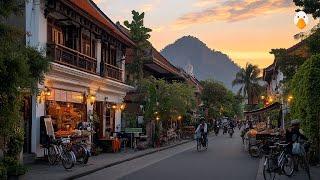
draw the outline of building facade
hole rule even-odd
[[[125,84],[125,71],[126,49],[134,46],[134,43],[90,0],[31,0],[26,3],[25,20],[25,25],[27,34],[26,39],[26,44],[43,50],[51,60],[51,69],[45,76],[44,82],[39,84],[40,94],[30,98],[29,103],[30,115],[28,116],[30,120],[25,120],[25,124],[29,127],[25,140],[29,147],[29,153],[34,153],[38,156],[43,156],[43,148],[41,147],[40,124],[40,119],[43,115],[51,117],[55,133],[58,135],[67,135],[77,128],[79,123],[88,121],[89,117],[97,117],[99,125],[97,133],[97,137],[105,137],[107,133],[121,132],[121,116],[122,104],[127,92],[133,90],[133,87]]]

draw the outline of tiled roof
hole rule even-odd
[[[104,25],[112,32],[119,37],[127,44],[134,45],[134,42],[130,39],[123,33],[119,30],[115,24],[102,12],[92,0],[68,0],[78,7]]]

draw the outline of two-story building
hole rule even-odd
[[[268,99],[265,100],[268,106],[273,104],[273,103],[277,102],[281,104],[282,116],[282,123],[281,121],[282,127],[284,124],[284,117],[289,111],[288,101],[289,101],[293,98],[292,96],[286,97],[284,97],[283,81],[285,77],[283,73],[280,69],[278,63],[279,65],[279,57],[275,56],[274,62],[263,70],[263,80],[267,82],[266,91]],[[294,57],[296,56],[304,58],[308,58],[310,55],[307,48],[306,40],[302,40],[302,41],[287,49],[286,50],[287,55]]]
[[[121,128],[121,112],[123,100],[127,92],[133,90],[133,87],[125,84],[125,71],[126,49],[134,46],[134,44],[96,5],[92,0],[31,0],[26,2],[25,17],[25,28],[27,33],[26,40],[27,45],[38,47],[41,50],[45,50],[46,55],[52,59],[50,71],[45,75],[45,79],[43,83],[39,84],[40,94],[32,97],[26,111],[32,112],[25,121],[26,126],[29,130],[26,131],[25,144],[25,153],[34,153],[38,156],[42,156],[43,152],[41,147],[40,124],[40,117],[45,116],[50,116],[53,124],[54,130],[57,136],[65,136],[70,135],[80,122],[86,122],[91,117],[98,118],[98,125],[97,132],[100,137],[105,136],[106,132],[120,132]]]

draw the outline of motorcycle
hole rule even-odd
[[[216,126],[215,125],[214,130],[216,137],[219,133],[219,131],[220,127],[218,126]]]
[[[230,136],[231,139],[232,137],[234,132],[233,128],[229,128],[228,131],[228,132]]]
[[[227,125],[226,127],[225,125],[223,128],[223,134],[227,133],[228,129]]]

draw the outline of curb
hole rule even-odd
[[[141,158],[141,157],[156,153],[157,152],[163,151],[168,149],[173,148],[180,145],[188,143],[193,141],[193,139],[191,140],[189,140],[165,147],[153,150],[154,151],[147,152],[147,153],[134,156],[127,159],[122,160],[118,161],[108,164],[104,165],[101,167],[78,174],[70,176],[71,177],[67,177],[64,179],[69,180],[79,178],[93,173],[101,170],[104,169],[120,164],[126,162],[136,159]]]

